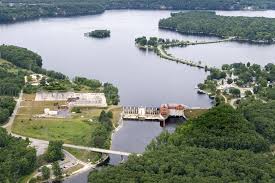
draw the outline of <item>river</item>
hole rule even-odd
[[[192,107],[211,107],[211,100],[206,96],[197,95],[195,88],[198,83],[203,82],[207,74],[202,70],[168,61],[160,58],[154,53],[141,51],[135,47],[134,42],[135,38],[141,36],[156,36],[164,38],[196,41],[202,41],[217,40],[218,38],[210,37],[186,36],[173,32],[158,29],[158,19],[169,17],[171,11],[111,10],[99,15],[64,18],[45,18],[37,20],[7,25],[0,25],[0,44],[10,44],[25,47],[36,52],[43,57],[43,67],[64,73],[71,77],[78,76],[83,76],[113,83],[119,88],[122,105],[148,106],[158,106],[163,103],[182,103]],[[168,50],[179,57],[191,59],[215,66],[220,66],[224,63],[243,62],[249,61],[263,65],[269,62],[275,62],[275,46],[252,45],[233,42],[207,45],[190,46],[186,48],[175,48]],[[121,129],[114,134],[111,149],[132,152],[143,152],[148,143],[163,131],[159,123],[124,121]],[[275,17],[275,11],[244,12],[240,11],[227,12],[219,11],[218,14],[229,16],[258,16]],[[88,32],[94,29],[111,29],[111,37],[103,40],[84,37],[84,33]],[[87,172],[73,177],[65,182],[82,183],[87,182]],[[110,164],[117,164],[121,157],[111,156]],[[175,124],[170,124],[165,128],[171,131],[175,128]]]

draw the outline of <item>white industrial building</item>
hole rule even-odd
[[[65,92],[39,92],[37,93],[36,94],[35,101],[67,101],[67,102],[69,106],[90,107],[107,107],[106,97],[105,97],[104,93],[85,93]]]

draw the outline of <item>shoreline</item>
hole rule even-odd
[[[226,36],[214,34],[209,33],[209,34],[202,32],[184,32],[180,31],[175,28],[168,27],[162,26],[159,25],[159,29],[167,30],[169,31],[176,32],[183,35],[192,35],[204,37],[214,37],[222,39],[226,39],[229,37],[227,36]],[[230,40],[233,41],[240,43],[244,43],[258,45],[270,45],[275,44],[275,42],[274,40],[271,42],[263,40],[253,40],[238,38],[235,36],[230,36],[235,38]]]

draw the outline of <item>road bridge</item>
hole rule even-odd
[[[99,148],[89,147],[85,146],[81,146],[69,144],[63,144],[63,147],[67,147],[81,150],[85,150],[95,152],[106,154],[111,154],[115,155],[128,156],[135,153],[128,152],[125,152],[121,151],[111,150]],[[43,154],[46,149],[47,149],[49,142],[49,141],[39,139],[29,138],[30,142],[31,142],[31,146],[33,146],[36,150],[37,148],[38,154]],[[25,139],[29,137],[26,137],[12,133],[10,134],[15,137]],[[142,154],[137,154],[135,155],[139,156]]]
[[[63,147],[75,148],[76,149],[85,150],[89,151],[102,153],[107,154],[119,155],[124,156],[128,156],[134,153],[126,152],[118,151],[114,150],[110,150],[98,148],[91,147],[79,146],[68,144],[63,144]],[[142,154],[137,154],[137,156],[139,156]]]

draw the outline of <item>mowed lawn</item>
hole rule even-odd
[[[80,119],[32,119],[24,118],[17,116],[15,122],[12,129],[14,133],[29,137],[47,140],[62,140],[66,143],[81,145],[88,145],[90,137],[93,132],[93,129],[100,124],[96,123],[87,122]]]
[[[81,113],[77,114],[71,114],[71,116],[67,118],[35,118],[34,115],[43,113],[45,108],[49,108],[52,110],[57,110],[57,106],[65,104],[65,102],[60,102],[53,101],[41,102],[33,101],[34,97],[30,95],[24,95],[23,97],[24,101],[22,101],[14,122],[12,128],[12,132],[21,135],[34,138],[46,140],[61,140],[65,143],[80,145],[89,145],[90,138],[95,128],[99,125],[98,118],[102,110],[108,110],[108,108],[81,108]],[[119,108],[111,109],[114,114],[114,120],[117,120],[121,112],[121,108],[117,109]],[[117,123],[116,121],[112,122]]]

